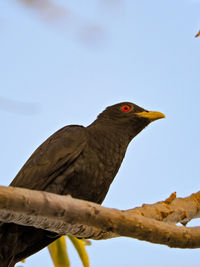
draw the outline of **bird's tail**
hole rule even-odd
[[[23,226],[18,225],[11,223],[5,224],[0,225],[0,267],[14,267],[16,263],[26,258],[47,246],[58,238],[61,237],[54,233],[40,229],[37,229],[33,227]]]

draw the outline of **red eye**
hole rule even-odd
[[[121,109],[123,112],[127,112],[130,111],[130,106],[126,105],[125,105],[121,107]]]

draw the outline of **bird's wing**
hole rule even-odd
[[[12,186],[21,187],[38,190],[45,190],[48,185],[51,184],[54,179],[65,170],[74,162],[84,149],[86,145],[87,141],[86,128],[82,126],[75,125],[71,125],[63,128],[59,130],[47,139],[44,143],[39,146],[24,165],[10,185]]]

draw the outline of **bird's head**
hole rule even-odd
[[[97,119],[94,123],[96,124],[100,123],[102,125],[109,126],[109,125],[113,127],[117,130],[121,131],[121,130],[128,135],[131,139],[135,136],[142,130],[150,123],[154,121],[166,117],[163,113],[155,111],[149,111],[142,108],[132,103],[128,102],[123,102],[108,107],[100,114],[99,115]]]

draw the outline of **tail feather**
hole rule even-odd
[[[33,227],[29,227],[17,225],[12,223],[8,224],[2,224],[0,227],[0,267],[13,267],[18,262],[28,257],[42,249],[47,246],[58,238],[61,237],[54,233],[40,229],[37,229]]]

